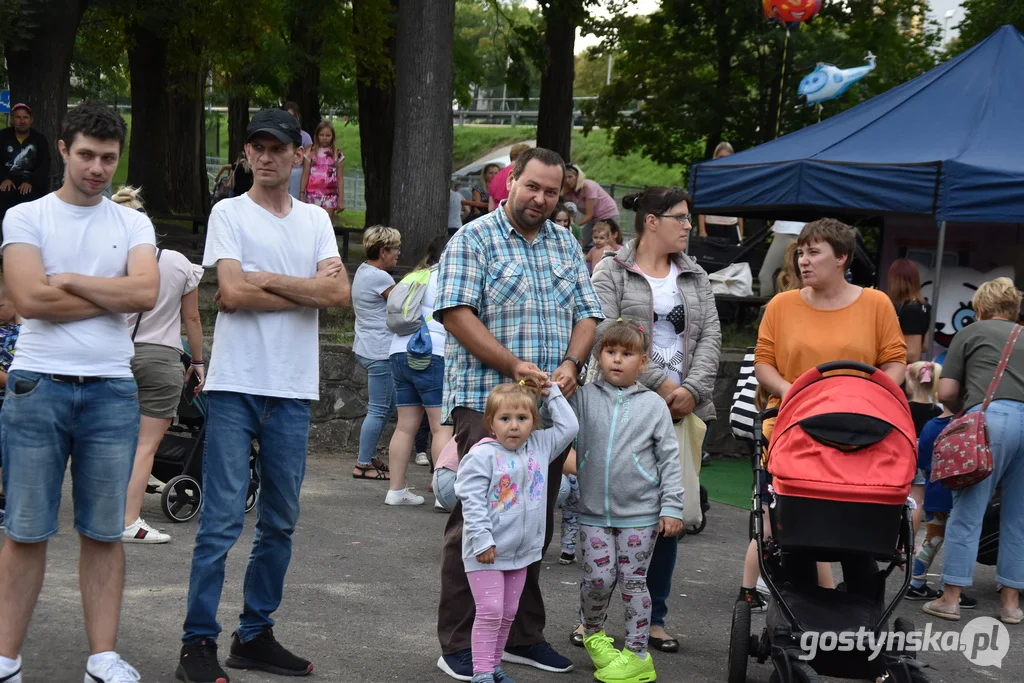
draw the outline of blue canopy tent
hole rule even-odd
[[[1024,36],[1012,26],[1003,26],[987,39],[957,57],[912,80],[822,122],[751,149],[717,160],[694,165],[689,185],[697,213],[747,217],[805,220],[828,216],[850,219],[874,216],[921,216],[933,218],[939,225],[935,287],[938,292],[947,222],[1014,223],[1024,222],[1024,130],[1021,123],[1024,106]]]

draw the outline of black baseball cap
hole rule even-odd
[[[250,141],[254,136],[260,133],[270,134],[282,142],[286,143],[291,142],[297,147],[301,146],[302,141],[299,123],[292,114],[281,109],[263,109],[253,116],[247,127],[246,136],[246,142]]]

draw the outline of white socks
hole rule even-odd
[[[107,660],[120,658],[115,651],[108,651],[95,654],[90,656],[87,662],[87,668],[99,667]]]
[[[0,676],[6,676],[15,673],[21,669],[22,661],[20,654],[15,660],[0,655]]]

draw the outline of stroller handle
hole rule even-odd
[[[847,370],[861,372],[870,375],[880,371],[876,367],[857,361],[844,361],[843,360],[830,362],[817,366],[817,370],[822,374],[842,370]]]

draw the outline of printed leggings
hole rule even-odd
[[[466,574],[474,600],[476,609],[471,638],[473,673],[493,673],[500,664],[504,648],[513,622],[515,618],[526,577],[526,568],[508,571],[492,570],[471,571]]]
[[[915,556],[913,564],[913,574],[912,587],[919,588],[926,584],[926,576],[935,556],[944,543],[946,521],[949,515],[945,513],[931,513],[926,522],[926,533],[925,538]]]
[[[639,528],[612,528],[596,527],[580,524],[580,540],[583,547],[583,575],[581,583],[581,613],[586,635],[592,635],[604,629],[611,597],[617,583],[623,602],[625,615],[626,647],[639,655],[646,652],[649,634],[652,604],[646,581],[646,575],[658,534],[658,526]]]
[[[564,475],[558,499],[558,504],[562,511],[561,534],[562,553],[574,556],[579,532],[579,525],[577,512],[580,496],[578,481],[576,475]]]

